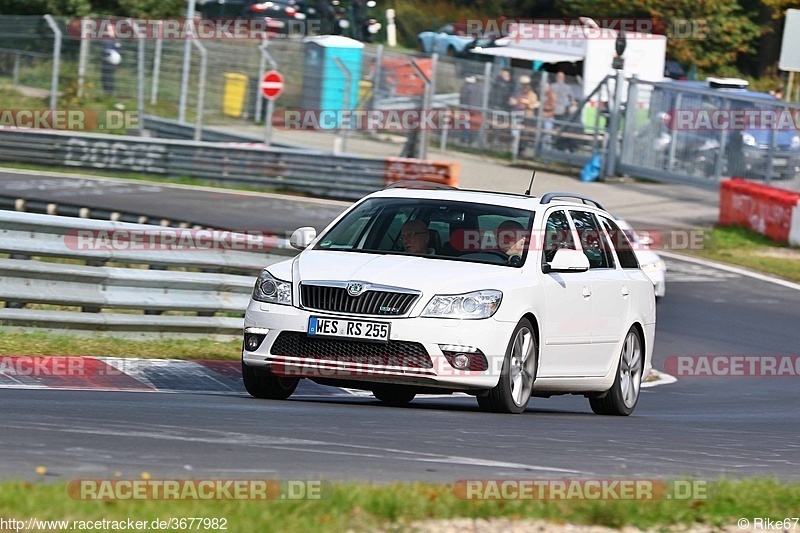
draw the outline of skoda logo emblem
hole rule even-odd
[[[364,285],[361,283],[354,282],[356,283],[349,283],[347,287],[347,293],[351,296],[355,297],[360,295],[364,289]]]

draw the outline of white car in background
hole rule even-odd
[[[595,414],[628,416],[637,405],[641,382],[651,369],[656,315],[653,285],[641,269],[629,242],[610,214],[590,198],[554,192],[541,197],[462,190],[441,186],[422,190],[418,184],[392,185],[357,202],[317,236],[313,227],[296,229],[289,242],[302,251],[297,257],[265,267],[257,280],[245,315],[242,366],[244,386],[253,397],[286,400],[294,391],[300,379],[307,378],[321,384],[371,390],[377,399],[389,405],[405,405],[417,395],[462,392],[474,395],[481,409],[506,413],[523,413],[531,397],[570,394],[585,396]]]
[[[660,298],[665,295],[666,287],[666,265],[664,261],[657,253],[650,249],[650,245],[653,241],[650,237],[638,235],[629,223],[622,219],[616,218],[617,224],[632,243],[634,248],[634,252],[642,269],[654,285],[656,298]]]

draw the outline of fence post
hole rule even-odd
[[[334,57],[333,59],[336,65],[344,75],[345,81],[345,88],[342,101],[343,109],[342,117],[346,117],[346,127],[339,123],[339,136],[334,148],[334,153],[346,152],[346,140],[351,121],[349,112],[350,102],[350,93],[352,89],[352,77],[349,70],[339,57]]]
[[[491,88],[491,83],[492,63],[486,62],[484,65],[484,79],[482,95],[481,114],[481,123],[479,135],[479,150],[482,154],[485,150],[487,132],[487,117],[489,110],[489,99]]]
[[[155,105],[157,102],[159,87],[161,62],[163,43],[163,21],[159,21],[159,29],[155,47],[151,91],[151,96],[150,101],[151,105]],[[140,122],[142,118],[140,115]]]
[[[422,112],[423,114],[431,108],[431,103],[433,99],[435,88],[434,82],[437,68],[438,58],[438,54],[434,53],[431,58],[431,77],[427,78],[422,70],[411,59],[410,62],[417,74],[425,84],[425,89],[423,93]],[[420,127],[418,137],[417,158],[421,159],[425,159],[427,154],[427,143],[428,141],[427,132],[424,128]]]
[[[608,130],[608,136],[609,140],[607,156],[608,163],[607,166],[607,175],[612,176],[616,174],[616,170],[618,151],[618,144],[621,101],[622,97],[622,88],[624,80],[624,74],[622,70],[617,70],[616,75],[614,101],[614,106],[613,111],[610,115],[610,122]]]
[[[184,43],[184,52],[182,68],[181,88],[179,98],[179,116],[178,121],[185,122],[188,89],[190,72],[191,56],[191,48],[193,37],[195,32],[194,23],[195,6],[196,0],[188,0],[186,20],[187,29],[186,36]],[[201,80],[201,84],[205,83]]]
[[[723,168],[723,164],[725,157],[726,148],[728,141],[728,133],[727,128],[720,128],[720,135],[719,148],[715,162],[713,172],[713,177],[718,184],[720,180]],[[730,99],[726,99],[725,108],[726,116],[730,116],[729,112],[731,108],[732,101]]]
[[[62,34],[55,21],[51,15],[45,14],[44,18],[55,36],[53,51],[53,60],[51,80],[50,103],[50,111],[55,113],[57,100],[59,70],[60,64],[60,53]]]
[[[546,99],[546,95],[545,86],[548,80],[548,73],[542,70],[540,78],[538,98],[539,100],[539,105],[536,111],[536,130],[533,157],[535,159],[541,155],[542,141],[542,135],[543,119],[542,115]]]
[[[145,40],[140,38],[138,41],[137,68],[137,103],[138,127],[140,132],[145,129],[144,119],[145,111],[145,85],[146,81],[145,70]],[[134,30],[139,34],[138,23],[133,21]]]
[[[375,62],[376,60],[373,76],[372,97],[368,103],[367,108],[371,110],[379,100],[379,96],[381,87],[382,73],[382,65],[384,49],[382,44],[377,47]]]
[[[201,60],[199,84],[198,92],[197,105],[195,128],[195,140],[198,141],[202,140],[202,130],[204,107],[204,101],[206,80],[207,68],[207,52],[204,46],[200,42],[193,40],[190,42],[197,47],[201,56]]]
[[[257,82],[257,87],[259,87],[255,92],[255,115],[253,118],[254,122],[260,120],[263,107],[263,97],[260,88],[260,84],[266,72],[266,64],[269,63],[272,70],[277,70],[277,64],[268,52],[268,42],[265,36],[259,46],[260,54],[259,70]],[[269,144],[270,140],[265,133],[265,143]]]
[[[19,72],[20,54],[15,52],[14,67],[13,65],[12,85],[18,85]]]
[[[77,94],[78,98],[83,98],[85,91],[86,72],[89,53],[90,41],[81,31],[80,39],[79,52],[78,77],[78,81]],[[82,28],[88,18],[84,17],[82,20]]]
[[[638,83],[639,85],[638,75],[634,74],[629,82],[629,87],[627,101],[620,159],[623,163],[629,159],[634,137],[634,133],[636,125],[636,116],[638,109]]]

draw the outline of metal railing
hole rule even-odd
[[[356,199],[382,188],[392,181],[423,178],[448,179],[452,185],[456,178],[441,174],[442,168],[432,168],[432,162],[411,160],[408,165],[397,165],[390,159],[251,146],[234,146],[215,143],[67,132],[37,131],[0,131],[0,160],[83,168],[106,169],[156,174],[166,176],[184,176],[221,184],[296,191],[335,198]]]
[[[252,235],[207,231],[202,246],[190,246],[201,242],[197,230],[179,230],[148,225],[81,219],[48,215],[0,211],[0,254],[7,254],[9,258],[0,258],[0,301],[5,302],[6,308],[0,310],[0,323],[6,325],[121,332],[142,332],[208,336],[214,335],[239,336],[243,323],[239,315],[245,311],[256,273],[266,266],[292,256],[296,252],[284,248],[285,240],[259,239],[251,251]],[[228,249],[235,242],[242,249]]]

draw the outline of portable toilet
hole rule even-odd
[[[303,82],[301,94],[301,108],[305,110],[338,111],[357,109],[360,83],[363,43],[346,37],[329,35],[310,37],[305,40],[305,59],[303,71]],[[320,128],[339,128],[340,120],[320,121]]]

